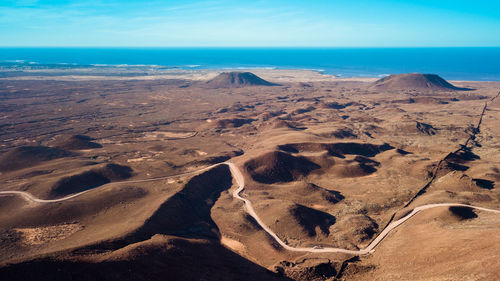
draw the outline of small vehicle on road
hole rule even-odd
[[[318,245],[317,245],[312,248],[314,249],[323,249],[323,247]]]

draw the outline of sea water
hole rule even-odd
[[[341,77],[380,77],[390,74],[419,72],[437,74],[446,79],[455,80],[500,81],[500,47],[409,48],[62,48],[10,48],[0,48],[0,66],[25,65],[47,65],[72,67],[91,66],[117,66],[140,65],[167,68],[196,69],[244,69],[259,68],[282,69],[303,69],[314,70]]]

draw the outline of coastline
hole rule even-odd
[[[324,73],[318,70],[300,69],[253,68],[203,69],[164,69],[152,71],[146,71],[152,66],[110,66],[102,67],[93,67],[79,68],[73,68],[69,67],[61,68],[29,69],[15,70],[15,75],[9,76],[4,74],[14,72],[14,70],[0,69],[0,81],[13,80],[21,81],[40,80],[67,81],[100,81],[115,80],[122,81],[141,80],[145,81],[150,80],[158,80],[175,79],[197,81],[202,81],[211,79],[223,72],[229,72],[233,71],[244,72],[251,72],[267,80],[282,83],[317,82],[357,82],[370,83],[388,75],[373,77],[341,77]],[[460,83],[500,83],[500,81],[466,80],[450,80],[451,82]],[[137,67],[143,68],[146,73],[137,73]]]
[[[144,73],[137,73],[137,66],[133,67],[117,66],[108,66],[104,67],[87,67],[83,69],[79,68],[57,68],[35,69],[28,69],[16,70],[15,76],[7,77],[0,77],[0,80],[41,80],[74,81],[111,80],[148,80],[177,79],[197,81],[209,80],[221,73],[234,71],[243,72],[251,72],[266,79],[278,82],[314,82],[337,81],[348,81],[371,82],[380,78],[350,77],[338,77],[334,75],[325,74],[318,70],[296,69],[245,68],[213,69],[152,69],[148,66],[141,67]],[[4,72],[10,72],[10,70],[0,70],[0,75]]]
[[[437,74],[447,80],[456,81],[500,81],[500,48],[445,48],[302,48],[125,48],[73,48],[69,47],[53,48],[42,47],[20,48],[0,48],[0,77],[15,77],[22,71],[34,77],[36,73],[53,76],[69,75],[84,76],[101,76],[138,77],[142,79],[152,79],[139,76],[153,76],[179,74],[184,75],[192,71],[197,74],[213,71],[238,71],[265,72],[274,70],[287,71],[310,71],[351,81],[367,78],[381,78],[390,74],[415,73],[424,73]],[[321,81],[327,78],[320,75],[308,76],[311,81]],[[204,77],[190,77],[194,79],[201,79]],[[54,73],[65,71],[58,75]],[[119,71],[118,75],[111,74]],[[89,77],[86,79],[98,79]]]

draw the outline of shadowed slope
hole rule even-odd
[[[49,256],[7,265],[0,265],[0,280],[6,280],[200,280],[288,280],[230,251],[219,243],[219,234],[217,226],[211,219],[211,209],[221,192],[231,187],[232,177],[227,165],[220,165],[191,179],[183,189],[163,203],[153,215],[136,231],[127,237],[111,243],[100,243],[75,251],[56,253]],[[79,252],[86,254],[85,260],[79,259]],[[164,234],[180,235],[186,238],[168,236]],[[194,237],[206,239],[190,239]],[[108,250],[103,254],[102,249]],[[92,255],[101,252],[98,256]]]
[[[97,187],[112,181],[121,180],[128,178],[132,176],[132,169],[129,167],[111,163],[103,167],[94,169],[78,174],[62,178],[53,185],[50,194],[50,198],[55,198],[80,192]]]
[[[147,239],[156,234],[166,234],[188,237],[219,238],[218,227],[213,221],[210,215],[210,210],[222,191],[229,189],[232,184],[232,177],[227,165],[220,165],[208,171],[192,178],[181,191],[176,194],[163,203],[160,207],[145,223],[134,235],[138,239]]]
[[[91,137],[84,135],[74,135],[69,138],[60,144],[59,147],[64,149],[71,150],[91,149],[94,148],[102,148],[102,145],[98,143],[93,142],[93,140]]]
[[[314,238],[315,241],[329,242],[330,227],[336,223],[336,218],[332,215],[326,212],[307,206],[301,204],[275,199],[270,202],[257,202],[255,206],[259,215],[260,215],[266,225],[279,236],[281,240],[285,241],[291,245],[300,245],[304,243],[311,242],[310,238]]]
[[[246,124],[249,124],[255,121],[255,119],[247,118],[249,119],[241,118],[227,118],[225,119],[220,119],[215,122],[215,127],[220,129],[229,128],[237,128],[242,126]]]
[[[100,258],[82,260],[50,258],[43,258],[6,266],[0,269],[0,280],[6,281],[21,280],[51,281],[55,280],[80,281],[102,280],[117,281],[152,281],[157,280],[168,281],[187,280],[185,281],[214,280],[228,281],[237,280],[292,280],[287,278],[280,278],[274,273],[234,253],[222,246],[217,242],[202,240],[182,239],[158,235],[150,240],[135,244],[115,252],[101,260]]]
[[[455,216],[461,220],[471,219],[479,217],[477,215],[472,208],[464,207],[449,207],[449,211]]]
[[[327,213],[311,208],[302,205],[296,204],[290,211],[291,215],[296,219],[299,224],[311,237],[316,235],[316,227],[318,227],[324,234],[328,235],[330,232],[329,227],[334,224],[336,220],[335,217]]]
[[[305,152],[311,152],[328,151],[328,154],[334,156],[341,158],[346,157],[343,155],[358,155],[368,157],[372,157],[380,153],[395,148],[387,144],[377,145],[366,143],[347,142],[333,143],[311,143],[308,142],[304,143],[293,143],[277,146],[280,150],[292,153]]]
[[[62,149],[44,146],[22,146],[11,150],[8,152],[0,156],[0,171],[11,171],[33,166],[34,166],[42,162],[48,161],[59,158],[68,157],[74,154]]]

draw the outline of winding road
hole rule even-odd
[[[114,184],[133,183],[148,182],[176,178],[196,174],[210,169],[219,165],[227,165],[230,169],[232,175],[239,187],[232,193],[233,197],[244,202],[244,207],[246,211],[260,226],[270,236],[282,247],[287,250],[297,252],[324,253],[343,253],[355,255],[364,255],[372,253],[384,238],[393,230],[421,211],[439,207],[466,207],[478,210],[500,214],[500,210],[491,209],[487,208],[457,203],[445,203],[429,204],[416,207],[406,215],[398,220],[394,221],[387,225],[384,229],[366,248],[358,250],[351,250],[339,248],[327,247],[322,248],[312,247],[291,247],[281,240],[276,233],[271,230],[260,218],[255,211],[250,201],[240,195],[245,188],[244,176],[239,169],[234,163],[228,161],[223,163],[212,165],[195,171],[169,176],[149,179],[125,181],[116,182],[107,184],[108,185]],[[93,189],[70,195],[66,197],[57,199],[40,199],[35,197],[29,193],[21,191],[0,191],[0,195],[19,195],[27,200],[39,203],[50,203],[59,202],[71,199],[93,190]]]
[[[240,193],[245,189],[244,178],[237,166],[230,162],[225,162],[230,168],[233,175],[238,185],[238,189],[233,192],[233,197],[238,199],[244,202],[248,214],[253,217],[260,226],[281,246],[285,249],[290,251],[301,252],[324,253],[343,253],[357,255],[365,255],[373,252],[376,246],[394,229],[421,211],[438,207],[467,207],[479,210],[500,214],[500,210],[491,209],[475,206],[457,203],[443,203],[423,205],[415,208],[405,216],[398,220],[390,223],[386,227],[366,248],[358,250],[350,250],[339,248],[332,248],[328,247],[322,248],[292,247],[283,242],[257,215],[250,201],[240,196]]]
[[[93,188],[64,197],[56,199],[40,199],[35,197],[31,194],[27,192],[21,191],[0,191],[0,195],[17,195],[21,196],[25,199],[32,202],[43,203],[54,203],[63,201],[71,199],[79,196],[83,194],[91,191],[96,188]],[[197,174],[211,169],[221,164],[215,164],[204,168],[189,172],[169,176],[146,179],[134,180],[113,182],[109,183],[99,186],[100,187],[114,185],[130,183],[139,183],[170,179]]]

